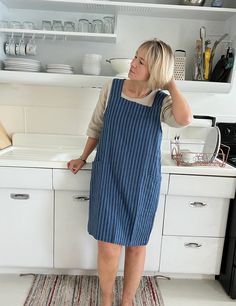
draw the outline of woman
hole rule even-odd
[[[173,54],[170,47],[162,41],[155,39],[143,43],[138,49],[132,61],[127,80],[115,79],[110,84],[106,84],[101,92],[99,100],[88,128],[88,139],[81,157],[68,163],[68,167],[74,174],[83,167],[89,154],[97,147],[96,157],[93,164],[90,188],[90,200],[88,230],[98,241],[98,271],[102,295],[102,306],[111,306],[113,288],[118,266],[119,258],[122,246],[125,246],[124,285],[121,306],[131,306],[143,272],[146,246],[150,235],[158,202],[161,178],[161,167],[160,163],[161,155],[160,148],[162,132],[161,127],[161,121],[175,127],[188,125],[192,118],[191,110],[186,101],[177,88],[173,76],[173,67],[174,63]],[[163,92],[162,88],[168,89],[170,96]]]

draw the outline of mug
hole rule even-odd
[[[25,40],[21,38],[21,39],[17,45],[16,43],[16,55],[26,55],[26,46],[24,41]]]
[[[32,38],[32,40],[31,38],[27,44],[26,43],[25,49],[25,53],[28,55],[36,55],[36,50],[37,48],[36,43],[34,38]]]
[[[16,45],[14,40],[12,36],[10,39],[10,40],[5,42],[4,46],[4,50],[5,54],[10,55],[16,55]]]

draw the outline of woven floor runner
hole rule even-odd
[[[60,275],[36,275],[31,288],[24,304],[24,306],[94,306],[100,306],[100,291],[98,277],[96,276],[82,276]],[[163,302],[157,282],[157,278],[146,276],[142,278],[135,299],[135,306],[164,306]],[[123,277],[117,277],[116,279],[114,293],[114,301],[113,306],[119,306],[123,284]]]

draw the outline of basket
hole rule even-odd
[[[175,50],[174,57],[174,76],[175,80],[185,80],[185,74],[186,56],[186,51],[182,50]],[[181,56],[177,56],[177,53],[181,53],[183,55]]]
[[[224,167],[226,164],[229,155],[230,147],[227,146],[222,144],[221,143],[220,148],[217,156],[212,152],[204,152],[204,153],[200,151],[188,151],[186,156],[186,151],[181,149],[181,146],[186,144],[184,143],[178,143],[175,141],[170,141],[171,158],[175,161],[177,166],[215,166]],[[198,146],[200,145],[196,143],[192,143],[192,145],[196,145]]]

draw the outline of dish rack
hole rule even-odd
[[[171,158],[175,161],[177,166],[211,166],[224,167],[226,164],[228,159],[230,148],[229,146],[222,144],[221,144],[218,152],[203,152],[200,150],[192,150],[180,149],[186,147],[190,146],[192,147],[196,146],[195,147],[199,149],[199,143],[192,143],[176,142],[176,140],[172,141],[171,139],[170,144],[170,146]]]

